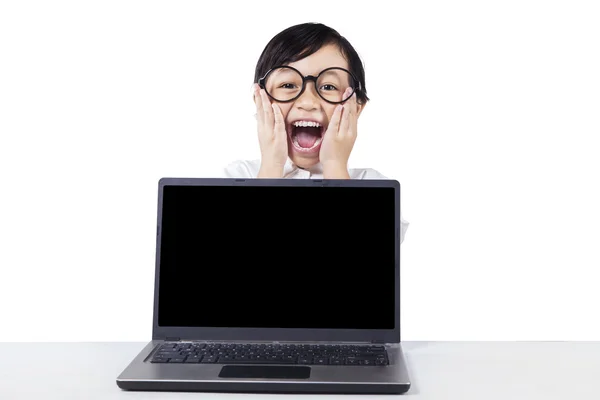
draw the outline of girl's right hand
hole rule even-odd
[[[281,177],[283,173],[283,169],[288,157],[288,146],[284,118],[277,104],[271,104],[270,100],[264,89],[261,89],[257,83],[254,87],[254,95],[257,113],[257,126],[258,136],[261,154],[261,171],[258,176],[267,177]]]

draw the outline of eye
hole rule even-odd
[[[291,83],[284,83],[279,86],[279,88],[290,89],[295,89],[297,86],[295,84]]]
[[[323,90],[323,89],[327,91],[336,90],[338,89],[333,85],[331,84],[326,84],[321,86],[321,90]],[[325,89],[323,88],[327,88],[326,87],[330,89]]]

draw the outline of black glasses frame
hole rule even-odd
[[[287,65],[279,65],[281,66],[276,66],[267,71],[263,77],[258,80],[259,85],[266,93],[269,97],[278,102],[285,103],[293,101],[300,97],[305,92],[307,81],[313,81],[318,95],[327,102],[333,104],[338,104],[343,103],[349,99],[356,92],[361,90],[361,85],[359,80],[351,72],[344,68],[340,67],[329,67],[320,72],[317,76],[309,75],[305,76],[295,68]],[[273,71],[280,68],[288,68],[297,72],[302,78],[302,89],[296,96],[291,99],[282,101],[273,97],[266,89],[266,79]],[[333,69],[338,70],[342,70],[348,73],[353,80],[352,92],[349,97],[341,101],[334,102],[324,98],[316,87],[318,78],[325,72]]]

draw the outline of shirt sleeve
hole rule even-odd
[[[400,216],[401,224],[401,233],[400,242],[401,244],[404,240],[405,235],[409,225],[410,225],[410,223],[402,218],[402,216]]]
[[[250,164],[246,162],[238,160],[230,163],[223,169],[224,177],[229,178],[255,178],[256,176],[254,169],[256,168],[251,168]]]
[[[358,179],[389,179],[377,170],[370,168],[366,168],[361,170],[359,176],[358,174]]]

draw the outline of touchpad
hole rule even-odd
[[[308,379],[310,376],[311,368],[307,366],[287,366],[265,365],[225,365],[221,370],[218,377],[225,378],[248,378],[271,379]]]

